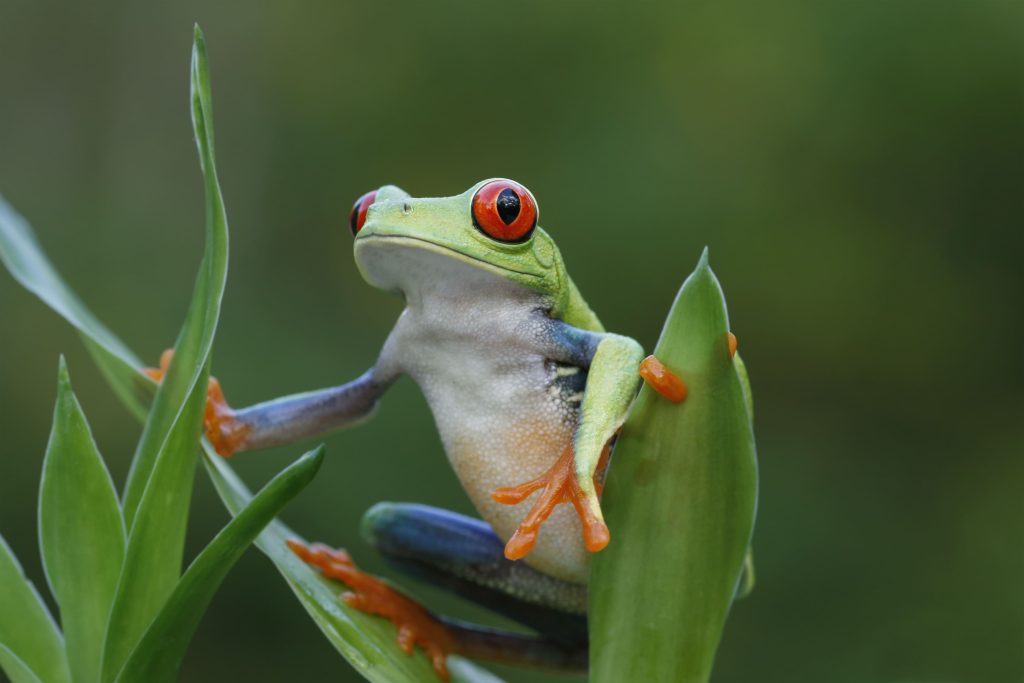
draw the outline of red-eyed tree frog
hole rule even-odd
[[[672,401],[685,399],[685,384],[630,338],[607,332],[572,282],[554,240],[538,225],[538,204],[527,188],[510,180],[491,178],[451,198],[415,198],[393,185],[360,196],[349,216],[356,265],[368,284],[404,296],[405,306],[373,366],[357,379],[340,386],[282,398],[238,410],[228,407],[217,381],[211,381],[206,434],[221,456],[278,445],[366,420],[386,390],[404,373],[417,383],[428,401],[450,463],[483,521],[420,505],[383,503],[369,510],[362,527],[371,543],[401,568],[490,607],[539,631],[535,637],[458,624],[434,615],[376,579],[359,571],[345,552],[292,542],[294,552],[354,590],[344,598],[354,607],[390,618],[399,629],[399,644],[408,652],[417,644],[425,648],[443,679],[446,653],[565,668],[585,668],[588,553],[602,550],[610,541],[598,498],[609,449],[643,378]]]

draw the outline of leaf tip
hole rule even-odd
[[[303,460],[307,460],[312,474],[316,474],[319,470],[323,462],[326,451],[326,444],[321,444],[308,453],[303,458]]]
[[[58,387],[60,391],[70,390],[70,377],[65,356],[60,353],[58,364]]]

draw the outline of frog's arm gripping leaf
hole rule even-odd
[[[586,387],[581,408],[580,420],[574,438],[574,447],[577,483],[585,495],[587,504],[598,519],[603,520],[594,482],[594,476],[605,447],[625,421],[629,407],[637,392],[640,382],[639,367],[644,352],[639,343],[629,337],[613,334],[603,334],[589,368]]]
[[[587,368],[587,378],[582,402],[579,422],[573,440],[576,482],[584,496],[587,507],[594,517],[603,524],[603,518],[594,482],[594,476],[606,446],[624,422],[629,408],[638,390],[640,381],[639,366],[644,354],[641,345],[631,338],[615,334],[585,330],[561,322],[558,336],[565,345],[575,351],[574,357],[565,359]]]

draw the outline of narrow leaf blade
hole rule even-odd
[[[174,681],[187,647],[210,601],[226,575],[263,528],[303,489],[312,481],[323,460],[323,446],[304,456],[280,473],[259,492],[206,547],[188,568],[165,605],[127,661],[117,680],[126,683],[145,681],[157,683]]]
[[[0,535],[0,646],[10,653],[10,667],[18,670],[19,664],[47,683],[68,683],[71,679],[62,636],[41,598],[23,571],[12,551]],[[3,667],[13,679],[14,674],[8,669],[8,662],[5,658]]]
[[[227,222],[212,153],[212,117],[208,67],[202,35],[197,26],[192,55],[192,96],[193,122],[205,184],[207,222],[205,251],[186,318],[176,344],[173,361],[158,389],[135,456],[125,492],[124,511],[129,533],[125,562],[112,612],[105,645],[102,680],[111,681],[170,595],[179,578],[196,460],[196,448],[205,408],[211,350],[226,282],[228,241]]]
[[[636,400],[617,443],[603,502],[614,542],[593,560],[590,588],[591,679],[597,683],[639,680],[703,683],[708,680],[724,624],[738,586],[753,527],[757,495],[757,468],[750,417],[739,371],[727,348],[728,319],[719,283],[708,266],[706,252],[696,270],[681,287],[654,354],[687,382],[689,393],[683,404],[673,404],[645,386]]]
[[[63,357],[60,364],[57,399],[52,430],[44,462],[39,503],[40,546],[49,583],[59,606],[69,664],[76,683],[93,683],[99,679],[104,636],[124,556],[125,531],[114,486],[94,441],[88,424],[72,389]]]
[[[197,384],[162,447],[133,526],[129,532],[124,565],[120,576],[107,630],[103,658],[103,681],[111,681],[170,595],[180,574],[187,518],[194,477],[196,444],[206,398],[205,387]]]
[[[170,370],[160,386],[133,461],[125,493],[124,510],[129,529],[133,524],[136,511],[147,486],[160,449],[185,399],[196,384],[206,384],[206,375],[200,376],[213,344],[226,280],[228,261],[228,229],[225,209],[214,162],[212,146],[213,127],[209,69],[202,34],[197,25],[193,47],[191,73],[191,96],[193,125],[204,182],[206,211],[206,238],[204,254],[186,319],[175,347],[175,357]]]

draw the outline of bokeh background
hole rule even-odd
[[[203,236],[202,190],[187,114],[188,60],[193,21],[206,30],[213,72],[219,165],[232,228],[231,270],[214,367],[236,405],[348,380],[370,365],[401,304],[364,284],[352,264],[346,218],[353,199],[390,181],[418,196],[454,195],[485,176],[511,176],[530,187],[577,283],[608,326],[652,346],[677,287],[708,244],[754,384],[762,484],[756,542],[759,588],[732,610],[715,672],[717,682],[1007,682],[1024,680],[1024,369],[1021,362],[1024,177],[1024,4],[1018,0],[724,3],[442,2],[298,0],[286,3],[1,0],[0,16],[0,191],[33,223],[46,250],[87,303],[142,356],[154,360],[174,340],[191,288]],[[58,354],[66,353],[79,396],[120,487],[139,429],[110,393],[69,326],[0,273],[0,529],[37,583],[44,584],[36,547],[35,509],[40,466],[49,428]],[[283,515],[307,536],[346,546],[372,571],[385,568],[355,532],[360,514],[379,499],[418,501],[471,512],[446,463],[424,401],[411,381],[393,389],[373,423],[327,437],[329,458],[315,483]],[[183,681],[355,681],[355,675],[313,626],[265,557],[251,549],[220,591],[187,658]],[[209,483],[199,474],[189,552],[201,546],[227,518]],[[235,460],[249,483],[260,485],[309,445],[301,444]],[[486,616],[417,588],[434,605],[478,618]],[[507,670],[509,680],[566,680]]]

